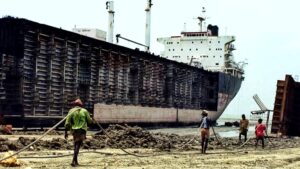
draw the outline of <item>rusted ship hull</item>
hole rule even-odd
[[[109,105],[101,103],[95,104],[94,113],[94,118],[98,121],[104,123],[172,123],[191,124],[198,123],[201,117],[201,113],[203,109],[190,109],[173,107],[169,108],[155,107],[151,107],[134,105],[115,105],[117,104]],[[220,72],[219,77],[219,88],[217,109],[207,109],[209,113],[209,117],[213,120],[217,120],[222,114],[231,101],[235,96],[239,90],[241,86],[241,80],[238,78],[234,78],[228,75],[221,74]]]
[[[239,90],[242,80],[243,79],[219,72],[211,72],[173,61],[168,60],[152,54],[112,44],[46,25],[27,20],[7,17],[0,19],[0,54],[1,62],[0,71],[1,75],[0,98],[0,112],[6,120],[19,125],[28,121],[27,125],[35,124],[40,125],[52,124],[66,115],[70,107],[70,102],[78,97],[83,100],[86,108],[93,113],[95,118],[101,122],[108,123],[114,122],[139,123],[165,122],[172,123],[182,122],[187,123],[198,122],[202,109],[210,111],[209,115],[215,121],[222,113]]]
[[[300,136],[300,124],[299,126],[300,116],[299,114],[300,110],[300,106],[299,102],[300,96],[300,83],[295,81],[291,75],[286,75],[285,80],[278,80],[277,83],[277,87],[275,99],[273,117],[271,131],[272,133],[276,134],[292,136]]]

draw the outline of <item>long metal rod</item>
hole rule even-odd
[[[120,38],[128,41],[142,46],[149,48],[150,47],[145,45],[134,41],[123,37],[119,34],[116,35],[117,42],[118,44],[118,38]]]

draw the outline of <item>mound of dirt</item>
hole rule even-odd
[[[83,145],[83,149],[91,149],[114,148],[147,148],[156,149],[160,151],[168,151],[173,149],[180,150],[192,150],[199,149],[200,143],[199,136],[189,135],[191,136],[181,136],[174,134],[156,133],[152,133],[140,127],[132,127],[125,125],[111,125],[103,131],[97,133],[93,135],[91,139],[86,139]],[[32,146],[30,150],[62,150],[73,149],[73,142],[60,138],[54,138],[51,140],[40,140]],[[36,140],[36,138],[19,137],[16,141],[12,141],[8,139],[0,139],[0,151],[2,152],[10,150],[16,151],[21,149]],[[221,138],[217,139],[212,136],[209,141],[209,149],[235,149],[241,145],[236,138]],[[266,140],[266,147],[299,147],[300,143],[300,139],[293,139],[271,138]],[[244,147],[254,147],[255,139],[251,139]],[[57,132],[52,132],[53,134]]]

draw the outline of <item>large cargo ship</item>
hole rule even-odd
[[[25,19],[9,17],[0,18],[0,113],[6,121],[15,125],[22,125],[27,126],[38,125],[42,126],[51,125],[65,116],[72,105],[68,104],[76,98],[81,98],[89,111],[93,113],[94,118],[101,123],[182,123],[186,124],[197,123],[200,119],[202,110],[207,110],[212,120],[217,120],[230,102],[235,96],[239,90],[243,79],[243,70],[233,61],[232,54],[234,37],[230,36],[221,37],[217,35],[214,27],[209,26],[208,31],[190,32],[183,32],[181,36],[158,39],[167,46],[161,57],[145,51],[136,50],[100,40]]]
[[[235,50],[234,44],[235,38],[234,36],[219,36],[219,30],[218,26],[214,25],[208,25],[207,28],[203,28],[206,19],[205,14],[205,8],[203,8],[202,14],[203,16],[197,18],[199,21],[199,30],[191,32],[192,31],[182,31],[180,35],[162,38],[158,38],[157,40],[164,45],[165,49],[161,54],[162,57],[179,62],[188,64],[192,66],[206,70],[212,72],[218,72],[218,103],[215,113],[210,112],[210,117],[214,120],[218,119],[224,111],[225,109],[238,92],[241,86],[241,84],[244,78],[244,73],[243,66],[248,63],[243,62],[237,63],[234,60],[233,50]]]

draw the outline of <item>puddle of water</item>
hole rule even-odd
[[[223,132],[218,132],[218,135],[221,137],[238,137],[239,135],[239,131],[225,131]]]

